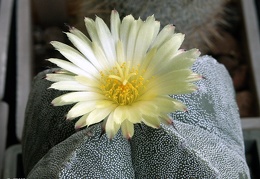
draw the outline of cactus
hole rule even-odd
[[[146,126],[135,126],[136,134],[130,141],[123,138],[120,132],[110,141],[105,135],[101,136],[101,125],[97,124],[79,131],[74,131],[72,123],[64,120],[65,113],[70,106],[55,108],[49,105],[53,97],[61,95],[60,91],[47,89],[51,83],[43,79],[46,74],[56,69],[47,70],[41,73],[35,78],[28,102],[22,142],[25,174],[29,178],[250,178],[244,154],[244,146],[242,133],[231,79],[225,68],[210,57],[204,56],[198,59],[192,67],[195,72],[203,75],[206,79],[196,82],[199,90],[191,94],[177,96],[178,99],[189,105],[188,112],[178,112],[170,114],[174,121],[174,126],[166,126],[162,124],[160,129],[153,129]],[[163,26],[175,17],[169,14],[176,12],[176,18],[172,23],[176,24],[178,30],[184,31],[187,35],[186,40],[188,44],[194,46],[198,40],[198,47],[209,46],[206,39],[198,39],[186,33],[195,33],[193,24],[200,25],[209,22],[205,20],[197,22],[198,17],[188,16],[191,10],[186,12],[182,9],[188,8],[182,4],[197,3],[196,7],[207,7],[199,1],[167,1],[163,4],[158,1],[139,1],[137,6],[134,1],[119,1],[111,0],[95,1],[91,0],[80,5],[83,9],[80,13],[89,13],[85,16],[97,14],[102,17],[108,17],[112,4],[122,15],[130,13],[143,18],[149,14],[153,13],[158,16]],[[224,1],[209,2],[211,9],[216,10],[217,2],[224,6]],[[216,23],[209,23],[212,28],[220,24],[226,24],[226,20]],[[211,30],[210,34],[203,32],[203,36],[210,35],[205,38],[211,39],[214,34]],[[97,7],[88,12],[82,7]],[[211,12],[210,10],[204,14],[206,19],[211,19],[206,14]],[[178,16],[183,16],[187,19],[178,20]],[[74,14],[75,25],[78,15]],[[77,0],[76,4],[82,2]],[[70,9],[72,15],[74,10]],[[199,9],[196,10],[201,13]]]
[[[51,84],[47,80],[43,80],[44,75],[51,71],[45,71],[39,74],[35,79],[27,106],[25,126],[23,136],[23,156],[25,172],[28,178],[246,178],[250,178],[249,173],[244,154],[244,149],[243,138],[236,104],[234,98],[234,92],[232,86],[232,82],[227,72],[224,67],[208,56],[204,56],[197,60],[193,67],[194,71],[204,75],[206,79],[198,82],[199,91],[191,94],[179,96],[180,100],[184,101],[190,106],[187,113],[179,112],[171,114],[174,120],[175,127],[162,125],[161,129],[153,129],[146,126],[135,126],[136,134],[129,142],[119,132],[112,141],[105,136],[100,137],[101,129],[100,124],[95,125],[77,132],[73,131],[73,124],[63,119],[68,107],[53,108],[49,104],[53,97],[60,95],[59,91],[46,89]]]

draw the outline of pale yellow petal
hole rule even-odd
[[[104,99],[106,98],[102,95],[94,92],[71,92],[66,94],[65,94],[58,97],[53,100],[52,103],[55,106],[60,106],[64,105],[71,104],[82,101],[88,101]]]
[[[96,108],[105,108],[110,106],[114,104],[115,104],[115,102],[110,100],[99,100],[97,101],[96,102]]]
[[[86,114],[80,118],[75,124],[75,129],[77,129],[87,126],[86,120],[89,114]]]
[[[96,43],[100,44],[99,38],[97,32],[95,21],[94,21],[91,19],[87,17],[85,17],[84,20],[86,29],[87,29],[89,35],[90,35],[92,42],[96,42]]]
[[[135,45],[137,37],[137,34],[140,27],[140,24],[135,19],[131,25],[128,38],[127,42],[126,51],[126,60],[130,62],[130,61],[134,60],[134,53]]]
[[[158,48],[166,41],[174,34],[175,27],[172,25],[166,25],[159,33],[157,37],[155,39],[151,47],[155,47]]]
[[[113,117],[114,115],[112,111],[111,113],[108,117],[107,122],[106,120],[105,130],[108,137],[108,138],[112,139],[118,131],[120,128],[120,124],[115,123]]]
[[[142,118],[142,115],[139,109],[133,105],[132,106],[128,106],[127,115],[127,119],[131,122],[135,124],[136,123],[140,123]]]
[[[101,121],[109,115],[116,107],[116,105],[111,105],[110,107],[104,108],[98,108],[89,113],[89,115],[86,121],[86,122],[88,126],[99,122]]]
[[[144,76],[144,78],[150,78],[160,72],[160,69],[168,65],[169,61],[175,56],[175,54],[184,38],[184,35],[182,34],[176,34],[173,36],[160,47],[157,51],[148,67]],[[164,63],[165,63],[164,65],[160,65]]]
[[[47,60],[49,61],[66,70],[75,74],[79,75],[88,76],[89,74],[85,71],[78,67],[72,63],[59,59],[55,58],[51,58]]]
[[[198,49],[192,49],[187,51],[186,51],[174,57],[171,61],[167,66],[173,70],[178,70],[182,69],[189,68],[192,66],[196,59],[197,58],[199,57],[200,53]]]
[[[187,111],[187,109],[186,105],[179,101],[173,98],[172,101],[174,104],[174,109],[176,109],[171,112],[178,111]]]
[[[70,27],[70,32],[75,35],[79,37],[80,39],[84,40],[84,42],[90,45],[91,43],[91,42],[88,37],[79,30],[77,28],[73,27],[71,29]]]
[[[169,113],[173,111],[174,111],[175,107],[174,109],[175,106],[173,102],[172,103],[172,98],[167,98],[159,97],[155,99],[154,100],[154,101],[158,107],[161,114],[162,113]]]
[[[124,120],[122,123],[121,128],[123,136],[128,139],[132,138],[132,137],[134,133],[134,128],[133,124],[129,121],[128,120]]]
[[[58,81],[60,82],[56,82],[52,84],[49,88],[50,88],[63,91],[88,91],[92,89],[91,87],[80,84],[78,82],[74,81]]]
[[[118,12],[116,10],[112,10],[111,15],[111,19],[110,17],[111,25],[110,23],[111,29],[111,33],[113,37],[115,43],[118,42],[119,38],[119,30],[121,21],[120,20]]]
[[[66,34],[69,39],[78,50],[93,64],[91,65],[94,65],[96,69],[101,70],[102,68],[101,64],[99,62],[95,56],[92,48],[89,44],[85,43],[84,40],[81,39],[75,35],[71,33],[66,33]]]
[[[106,57],[109,61],[113,63],[113,60],[114,62],[116,56],[115,51],[115,41],[114,41],[110,32],[110,31],[105,23],[101,18],[97,17],[96,16],[96,21],[95,21],[97,32],[101,45],[102,48]]]
[[[194,73],[192,73],[192,74],[188,76],[188,77],[185,81],[190,83],[193,82],[200,80],[203,78],[202,75]]]
[[[141,100],[133,104],[136,109],[139,109],[142,114],[147,115],[153,116],[158,114],[158,109],[157,109],[158,107],[154,102],[153,100],[149,101],[147,99],[147,101],[145,100]]]
[[[156,53],[157,53],[157,49],[155,48],[150,49],[148,52],[147,52],[145,57],[144,57],[140,67],[140,71],[143,75],[145,73],[150,64],[154,58]]]
[[[154,26],[154,30],[153,37],[151,42],[153,43],[151,44],[150,45],[150,49],[152,45],[158,35],[158,34],[160,30],[160,25],[161,25],[159,21],[155,21],[153,25]]]
[[[169,125],[173,124],[173,121],[168,115],[164,114],[162,115],[160,115],[160,121],[164,124]]]
[[[46,74],[46,79],[49,81],[55,82],[62,81],[75,81],[74,75],[60,74],[52,73],[48,73],[50,74]]]
[[[85,76],[75,76],[75,80],[84,85],[98,88],[100,87],[100,82],[97,80],[99,79],[89,78]]]
[[[76,50],[73,48],[67,45],[56,41],[52,41],[51,44],[66,58],[71,62],[80,68],[88,73],[90,75],[99,73],[98,72],[98,70],[84,57]]]
[[[187,83],[173,83],[175,84],[170,84],[163,86],[163,89],[162,86],[157,86],[157,91],[161,94],[176,94],[174,95],[180,94],[184,94],[191,93],[197,90],[197,86],[195,84]]]
[[[141,24],[140,28],[137,35],[136,41],[134,47],[134,53],[133,57],[134,61],[133,60],[133,65],[137,65],[141,63],[141,61],[144,57],[147,51],[151,44],[154,37],[154,34],[157,29],[154,29],[158,27],[154,25],[155,23],[155,21],[154,16],[149,16],[145,22]]]
[[[116,48],[117,60],[119,64],[123,64],[125,61],[126,60],[125,55],[123,44],[121,40],[119,40],[116,45]]]
[[[124,52],[126,55],[126,47],[128,42],[128,38],[131,25],[134,21],[134,19],[132,15],[127,15],[129,16],[124,17],[120,26],[119,35],[120,39],[122,42],[124,46]]]
[[[119,106],[115,109],[113,118],[114,120],[117,124],[121,124],[127,117],[127,107],[125,106]]]
[[[159,93],[159,89],[157,88],[147,88],[146,91],[145,90],[143,94],[140,94],[139,98],[138,99],[139,101],[134,104],[138,103],[137,104],[141,102],[142,101],[148,101],[153,99],[157,97]]]
[[[155,86],[164,86],[170,83],[173,83],[186,82],[186,81],[191,74],[192,76],[193,72],[189,69],[181,69],[183,70],[179,70],[168,72],[170,73],[163,74],[157,77],[155,77],[151,80],[150,81],[149,86],[148,84],[147,88],[153,88]]]
[[[158,116],[151,116],[143,115],[142,121],[147,125],[153,128],[159,128],[160,126],[160,121]]]
[[[107,67],[111,66],[111,62],[113,64],[111,60],[109,60],[104,52],[106,51],[104,50],[103,52],[103,50],[97,43],[93,42],[92,45],[93,51],[97,59],[99,60],[100,64],[102,64],[101,67],[102,65],[103,69]]]
[[[71,108],[66,116],[68,120],[71,120],[77,117],[81,116],[90,112],[94,110],[95,108],[95,106],[96,102],[94,101],[82,101],[84,102],[80,102],[75,105]]]

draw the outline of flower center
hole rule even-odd
[[[140,94],[141,90],[145,87],[143,83],[144,79],[141,75],[138,74],[138,70],[134,68],[129,69],[129,65],[125,63],[121,65],[117,64],[117,65],[110,70],[109,70],[107,74],[100,72],[101,76],[101,83],[102,81],[101,89],[104,93],[106,97],[120,105],[128,105],[132,103],[137,99]]]

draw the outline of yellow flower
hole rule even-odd
[[[50,42],[68,61],[52,58],[48,60],[61,68],[61,70],[55,73],[47,75],[47,80],[55,82],[49,87],[57,90],[72,91],[56,98],[51,102],[55,106],[59,106],[71,104],[75,104],[68,112],[67,119],[71,120],[80,117],[74,127],[79,128],[101,122],[108,137],[113,138],[120,128],[125,138],[131,138],[134,133],[134,124],[139,123],[143,123],[153,128],[159,128],[161,122],[168,124],[172,124],[172,120],[166,114],[179,110],[186,111],[186,106],[179,101],[170,97],[172,95],[190,93],[197,89],[193,82],[201,79],[200,75],[193,73],[190,68],[200,53],[197,49],[194,49],[186,51],[179,49],[184,39],[184,35],[179,33],[174,33],[174,26],[170,25],[165,26],[160,32],[160,24],[152,15],[143,22],[141,19],[135,20],[132,15],[128,15],[120,21],[119,15],[117,11],[113,10],[111,14],[110,30],[102,19],[98,17],[94,20],[87,18],[84,20],[90,39],[80,31],[73,27],[66,35],[77,49],[56,41]]]

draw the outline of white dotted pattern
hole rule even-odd
[[[245,178],[250,178],[249,173],[244,154],[244,146],[237,106],[234,97],[234,93],[231,79],[224,67],[208,56],[203,56],[197,60],[193,67],[194,71],[203,75],[205,79],[197,81],[198,91],[188,95],[174,96],[185,103],[188,108],[188,112],[177,112],[170,115],[173,118],[175,127],[162,125],[161,129],[153,129],[144,125],[141,127],[136,124],[134,137],[129,141],[123,138],[119,132],[111,142],[106,136],[99,137],[101,130],[99,125],[95,125],[87,129],[84,129],[72,135],[62,142],[54,146],[34,167],[27,178],[186,178],[196,178],[209,179],[224,178],[228,179]]]

